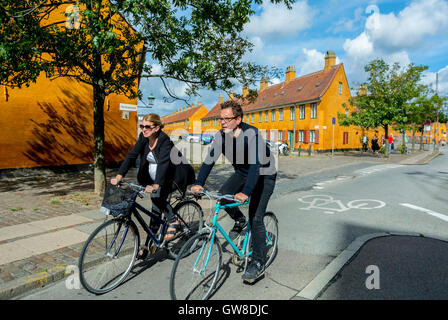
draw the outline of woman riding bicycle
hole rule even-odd
[[[149,193],[160,192],[160,196],[156,198],[152,197],[153,211],[158,214],[165,213],[169,224],[164,240],[171,240],[179,230],[180,224],[175,218],[167,200],[169,195],[173,192],[176,185],[179,190],[184,193],[188,185],[195,181],[195,174],[192,166],[184,161],[180,164],[175,165],[171,160],[171,156],[174,147],[174,143],[170,139],[168,135],[162,131],[164,125],[159,115],[153,113],[145,115],[140,126],[142,131],[137,142],[124,161],[121,166],[116,177],[111,179],[111,184],[116,185],[126,174],[131,167],[135,165],[137,157],[140,157],[140,164],[137,176],[138,183],[146,187],[145,192]],[[147,243],[149,239],[139,252],[138,259],[144,259],[148,253]],[[155,232],[159,229],[159,224],[151,222],[150,227]]]

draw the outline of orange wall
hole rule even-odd
[[[1,132],[0,139],[0,169],[93,163],[93,106],[92,89],[88,86],[69,79],[59,79],[51,81],[42,75],[36,83],[27,88],[17,89],[8,89],[8,102],[3,91],[0,100],[0,108],[1,112],[0,123]],[[136,112],[130,112],[130,120],[121,120],[122,113],[119,109],[119,103],[137,104],[137,100],[130,100],[124,97],[111,95],[109,99],[109,111],[107,111],[107,102],[104,110],[105,128],[105,145],[106,161],[118,161],[123,160],[129,150],[135,142],[137,117]]]

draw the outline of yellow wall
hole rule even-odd
[[[45,166],[51,166],[93,163],[93,89],[89,86],[68,78],[61,78],[51,81],[42,74],[35,83],[21,89],[2,88],[2,95],[0,99],[0,127],[2,131],[0,138],[0,169]],[[135,142],[137,130],[137,112],[129,112],[129,120],[122,120],[122,113],[119,109],[119,103],[137,104],[137,99],[130,100],[123,96],[111,95],[106,98],[104,110],[105,130],[105,147],[106,161],[122,161]],[[63,22],[68,18],[61,16],[67,5],[63,5],[53,11],[47,20],[42,21],[42,26],[59,20]],[[65,23],[61,23],[58,28],[65,28]],[[122,19],[117,16],[113,19]]]
[[[52,166],[72,164],[84,164],[93,162],[93,97],[92,89],[88,86],[72,80],[62,78],[52,81],[41,75],[36,83],[27,88],[17,89],[8,89],[8,102],[3,94],[0,100],[0,108],[1,112],[0,125],[2,132],[0,139],[0,169],[42,166]],[[118,161],[123,160],[130,148],[135,142],[137,117],[136,112],[130,112],[130,120],[121,120],[122,113],[119,109],[119,103],[137,104],[137,100],[130,100],[124,97],[110,95],[109,100],[109,111],[107,111],[107,102],[104,110],[105,128],[105,145],[106,161]]]

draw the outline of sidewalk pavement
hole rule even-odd
[[[55,174],[49,170],[39,170],[28,169],[0,173],[0,299],[11,299],[32,290],[65,278],[72,270],[69,266],[76,266],[83,243],[89,235],[105,218],[98,210],[102,199],[93,193],[93,174],[91,170],[59,173]],[[277,192],[289,192],[287,186],[299,178],[358,163],[368,165],[397,163],[402,164],[425,164],[439,154],[427,151],[408,154],[393,153],[387,159],[376,154],[355,152],[335,153],[334,158],[329,154],[297,157],[297,154],[279,158],[279,173],[276,188]],[[319,296],[341,269],[360,250],[358,257],[369,254],[378,247],[376,239],[359,239],[332,262],[309,284],[299,294],[296,299],[343,299],[347,298],[328,295]],[[230,165],[217,166],[210,176],[208,185],[209,189],[218,189],[227,173],[233,171]],[[396,236],[382,235],[381,241],[386,241],[392,255],[394,246],[407,244]],[[437,250],[448,250],[444,242],[431,240]],[[207,200],[201,203],[205,213],[209,205]],[[116,169],[106,172],[109,178],[115,174]],[[135,172],[131,171],[127,178],[135,178]],[[143,205],[149,205],[149,199],[142,199]],[[370,240],[369,245],[362,246]]]

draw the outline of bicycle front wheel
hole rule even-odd
[[[168,254],[172,259],[176,259],[180,250],[185,243],[190,238],[200,230],[202,229],[203,225],[203,212],[201,206],[196,202],[192,200],[187,200],[179,203],[174,209],[176,215],[182,226],[182,230],[174,239],[169,241],[166,246]]]
[[[112,290],[122,283],[133,267],[137,253],[139,242],[139,235],[135,224],[131,221],[126,221],[119,219],[114,219],[105,222],[96,229],[92,233],[87,240],[81,252],[78,265],[81,283],[86,290],[95,294],[102,294]]]
[[[210,297],[217,282],[222,262],[222,250],[221,245],[217,239],[212,237],[210,232],[203,232],[195,235],[188,240],[182,248],[174,263],[170,279],[170,291],[171,299],[176,300],[205,300]]]

